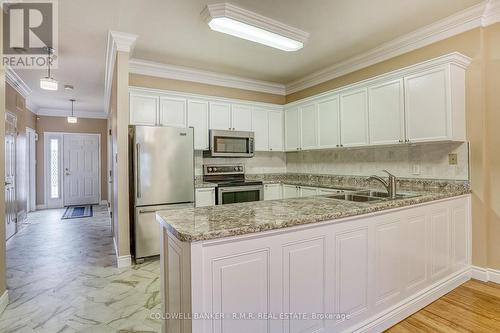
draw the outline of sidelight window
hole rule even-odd
[[[59,149],[60,145],[59,143],[59,139],[50,139],[50,160],[49,164],[50,176],[50,199],[59,198],[60,194],[59,192],[60,186],[59,182],[60,176],[59,156],[60,152]]]

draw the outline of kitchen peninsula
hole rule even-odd
[[[168,319],[181,312],[185,319],[165,321],[168,332],[309,332],[380,331],[389,327],[451,290],[470,278],[470,193],[467,181],[443,187],[410,192],[396,200],[383,199],[364,202],[340,200],[338,195],[323,195],[311,197],[254,202],[198,208],[191,208],[158,212],[157,219],[162,227],[162,245],[161,250],[163,311]]]

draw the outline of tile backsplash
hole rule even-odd
[[[468,180],[468,143],[434,143],[429,144],[393,146],[376,148],[362,148],[322,150],[283,153],[279,152],[257,152],[254,157],[245,159],[237,158],[204,158],[201,151],[195,151],[195,175],[203,175],[202,164],[224,164],[241,163],[245,165],[247,174],[282,173],[292,173],[334,175],[367,176],[380,173],[380,170],[387,169],[398,177],[413,178]],[[457,154],[457,165],[449,165],[448,155],[451,153]]]

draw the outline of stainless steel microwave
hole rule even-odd
[[[254,157],[254,132],[225,130],[210,130],[210,155],[213,157]]]

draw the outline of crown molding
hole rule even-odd
[[[6,82],[10,84],[14,89],[26,99],[32,92],[31,88],[27,85],[11,67],[6,67]]]
[[[71,110],[66,109],[48,108],[39,108],[35,114],[42,116],[63,117],[67,117],[71,115]],[[105,119],[107,119],[107,114],[102,112],[84,111],[80,111],[74,110],[74,116],[81,118]]]
[[[301,78],[293,81],[286,84],[286,93],[290,94],[339,77],[347,74],[403,54],[445,39],[472,29],[500,22],[500,0],[490,0],[469,8],[398,38],[383,44],[366,52]]]
[[[280,95],[285,95],[285,85],[278,83],[251,79],[208,71],[173,65],[159,63],[138,59],[131,59],[129,62],[129,73],[179,80],[195,82],[220,86],[254,91]]]
[[[138,35],[115,31],[108,31],[107,44],[105,64],[104,99],[104,112],[107,114],[109,110],[109,105],[110,103],[113,74],[116,58],[117,52],[125,52],[129,53],[133,51]]]

